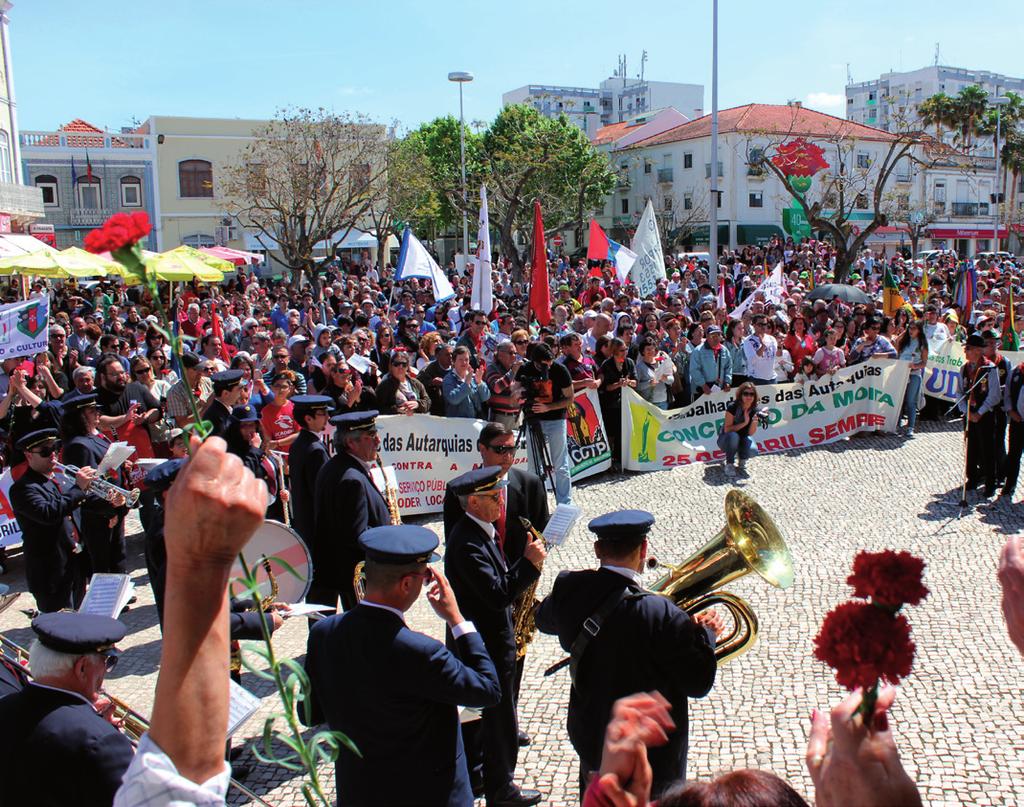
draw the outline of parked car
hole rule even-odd
[[[954,261],[958,260],[958,255],[956,251],[952,250],[931,249],[918,252],[915,259],[931,263],[935,263],[941,258],[950,258]]]

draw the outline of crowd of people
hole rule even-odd
[[[311,550],[313,572],[308,598],[331,615],[311,626],[306,661],[316,721],[345,733],[364,754],[341,752],[336,768],[340,804],[467,804],[481,794],[489,807],[536,804],[544,797],[514,782],[518,750],[532,740],[518,723],[517,704],[526,655],[517,609],[529,608],[547,554],[536,532],[550,517],[543,476],[549,471],[556,503],[572,504],[565,417],[576,393],[595,390],[616,458],[624,386],[661,409],[681,408],[717,391],[733,394],[719,437],[728,477],[746,473],[760,424],[756,403],[758,385],[812,381],[857,363],[890,357],[910,364],[902,434],[913,437],[929,352],[947,340],[962,340],[967,486],[1013,495],[1024,445],[1024,377],[999,351],[1019,273],[1013,264],[977,264],[977,302],[968,311],[957,305],[955,261],[927,264],[863,254],[849,279],[865,300],[809,299],[830,277],[836,255],[825,242],[774,242],[723,254],[717,289],[703,263],[666,255],[667,278],[644,300],[608,266],[550,257],[551,308],[540,325],[507,261],[494,266],[492,312],[471,304],[471,279],[448,267],[455,298],[436,302],[429,281],[395,283],[366,260],[341,262],[310,283],[264,281],[243,271],[222,285],[178,288],[169,316],[186,344],[180,357],[171,350],[146,287],[34,285],[52,301],[48,352],[2,362],[0,416],[7,435],[3,463],[12,471],[11,505],[23,531],[26,582],[38,608],[31,683],[0,703],[24,737],[75,756],[68,739],[90,716],[79,709],[67,736],[52,713],[67,701],[28,701],[47,686],[93,703],[120,637],[117,620],[82,622],[61,611],[77,609],[92,573],[126,573],[125,491],[140,489],[147,562],[165,639],[152,728],[133,758],[97,724],[91,728],[104,752],[74,757],[76,766],[101,765],[107,775],[92,778],[97,803],[142,804],[155,788],[192,792],[193,803],[219,803],[226,785],[223,758],[229,642],[280,628],[281,616],[223,596],[229,562],[263,518],[288,521]],[[593,519],[597,570],[562,573],[533,616],[538,629],[556,636],[572,660],[573,687],[566,729],[580,759],[580,797],[584,804],[712,804],[731,788],[753,805],[804,803],[789,786],[764,772],[737,772],[714,782],[676,786],[686,771],[687,700],[712,690],[721,620],[710,612],[692,619],[666,599],[645,595],[639,582],[654,517],[625,509]],[[418,414],[486,420],[479,433],[480,467],[449,482],[444,507],[444,573],[433,567],[439,540],[431,530],[405,525],[379,457],[378,416]],[[840,704],[829,721],[816,717],[807,759],[822,805],[916,804],[916,788],[902,771],[885,715],[892,693],[881,696],[874,720],[850,726],[855,700]],[[403,615],[423,593],[447,627],[444,645],[408,629]],[[136,450],[130,461],[100,478],[96,470],[112,441],[126,441]],[[521,427],[545,450],[530,453],[529,470],[513,467]],[[1024,573],[1019,546],[1004,562],[1003,586],[1016,590]],[[906,305],[885,316],[881,284],[893,274]],[[784,280],[778,298],[755,291],[780,262]],[[864,749],[890,760],[883,773],[866,771]],[[198,596],[183,571],[195,565],[208,584]],[[459,725],[456,704],[479,708],[480,718]],[[843,790],[855,770],[878,787]],[[200,446],[188,431],[200,420],[213,436]],[[212,708],[180,707],[186,690]],[[643,635],[646,657],[621,652]],[[1008,603],[1007,624],[1020,633],[1016,604]],[[423,767],[423,777],[409,776],[410,758]],[[0,759],[18,765],[20,751]]]

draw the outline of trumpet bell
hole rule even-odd
[[[782,534],[768,515],[752,498],[737,490],[730,490],[725,501],[726,526],[700,549],[677,566],[673,566],[652,585],[650,590],[669,598],[692,616],[717,605],[725,607],[732,617],[733,630],[716,643],[716,657],[721,664],[747,651],[757,638],[758,626],[756,615],[746,602],[737,596],[717,590],[734,580],[753,572],[773,586],[784,590],[793,584],[794,574],[792,559]]]

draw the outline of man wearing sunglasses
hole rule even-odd
[[[56,429],[42,429],[27,433],[17,441],[16,448],[24,452],[29,468],[10,488],[10,502],[23,534],[27,584],[36,601],[37,609],[43,613],[78,607],[84,594],[86,568],[77,526],[72,520],[87,497],[87,490],[97,474],[92,468],[84,467],[76,474],[74,484],[66,487],[52,477],[61,445]]]
[[[37,637],[30,649],[30,670],[34,679],[23,690],[0,700],[0,770],[5,805],[110,805],[135,754],[128,738],[108,722],[112,704],[100,692],[106,673],[115,666],[120,652],[114,645],[127,634],[124,624],[108,617],[70,612],[41,614],[31,624]]]

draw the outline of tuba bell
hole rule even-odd
[[[757,638],[758,622],[756,615],[744,600],[730,593],[717,590],[728,583],[753,571],[768,583],[781,589],[787,589],[793,582],[793,564],[783,536],[768,515],[752,498],[737,490],[730,490],[725,499],[726,525],[708,543],[680,564],[666,567],[666,573],[651,586],[649,590],[668,598],[692,616],[719,604],[730,612],[733,622],[733,630],[716,643],[715,657],[720,665],[747,651]]]

